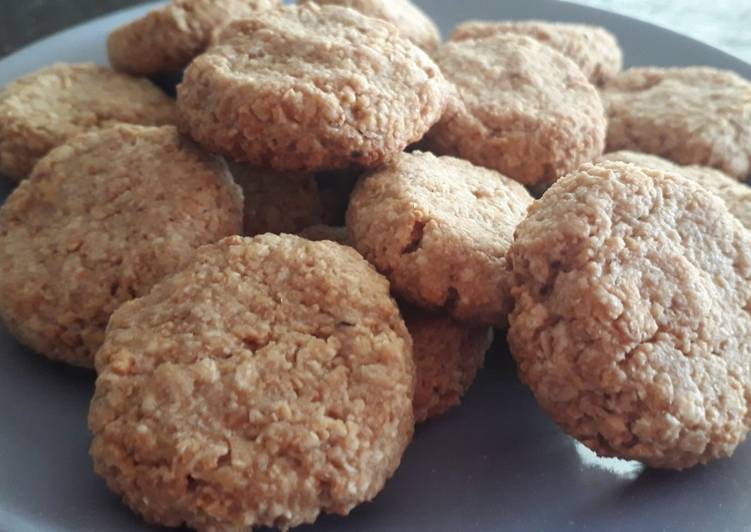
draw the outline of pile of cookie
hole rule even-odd
[[[90,65],[56,64],[15,81],[0,91],[0,172],[20,183],[0,210],[0,318],[22,344],[56,361],[97,369],[96,389],[89,412],[94,468],[126,503],[150,522],[208,530],[269,526],[284,528],[314,521],[321,511],[343,514],[376,496],[398,466],[417,423],[439,415],[459,402],[484,360],[495,332],[507,339],[521,378],[558,425],[599,454],[639,460],[650,466],[681,469],[731,455],[751,427],[751,189],[741,182],[751,174],[751,83],[732,73],[709,68],[623,68],[616,38],[601,27],[535,21],[462,23],[444,43],[430,18],[407,0],[322,0],[283,7],[278,0],[174,0],[109,35],[108,50],[113,69]],[[175,102],[144,77],[170,76],[185,69]]]

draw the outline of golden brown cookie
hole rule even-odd
[[[299,236],[306,239],[314,241],[329,240],[347,246],[352,246],[351,238],[346,227],[337,227],[318,224],[310,226],[299,232]]]
[[[116,29],[108,36],[107,47],[110,63],[117,70],[140,76],[152,76],[181,70],[210,45],[213,34],[234,20],[241,19],[263,10],[274,8],[280,4],[279,0],[171,0],[169,4],[160,7],[140,18]]]
[[[524,184],[544,188],[561,176],[601,154],[604,146],[606,124],[603,107],[597,92],[575,63],[552,48],[523,35],[504,34],[443,44],[433,56],[449,81],[455,84],[456,90],[442,119],[432,128],[427,137],[431,150],[441,154],[454,155],[468,160],[475,164],[495,169]]]
[[[746,228],[751,229],[751,187],[738,181],[718,170],[708,167],[695,165],[683,166],[657,156],[624,150],[603,155],[600,160],[620,161],[635,164],[639,166],[679,174],[698,183],[706,189],[720,197],[725,203],[728,209]]]
[[[574,61],[590,81],[597,85],[601,85],[619,73],[622,69],[623,55],[616,37],[605,28],[591,25],[550,22],[537,20],[515,21],[488,21],[470,20],[457,26],[449,39],[455,41],[480,38],[500,34],[518,34],[530,37],[555,49]]]
[[[656,67],[628,69],[607,84],[601,92],[608,114],[607,151],[631,150],[654,154],[684,165],[702,165],[716,168],[740,180],[751,176],[751,83],[732,72],[704,67],[656,68]]]
[[[429,309],[443,309],[457,319],[486,324],[503,324],[510,309],[505,256],[512,240],[515,227],[524,217],[533,199],[520,184],[492,170],[474,166],[469,162],[449,157],[437,157],[430,153],[415,152],[403,154],[390,164],[365,176],[354,189],[347,215],[347,226],[356,249],[388,277],[396,294],[421,307]]]
[[[390,22],[398,29],[402,36],[406,37],[418,46],[428,51],[434,50],[441,42],[440,32],[435,24],[426,13],[410,0],[314,0],[321,5],[337,5],[352,8],[366,15]]]
[[[232,237],[199,249],[185,269],[163,280],[146,296],[123,305],[112,317],[104,345],[95,358],[99,375],[88,421],[94,435],[91,452],[96,470],[127,504],[150,522],[208,530],[240,530],[264,525],[283,529],[314,521],[321,511],[346,515],[356,505],[374,498],[394,471],[413,432],[412,398],[415,378],[411,341],[385,279],[352,249],[330,242],[312,242],[290,235],[264,235],[253,238]]]
[[[524,382],[528,383],[541,406],[568,432],[600,455],[639,460],[653,467],[681,469],[730,455],[746,437],[751,419],[751,317],[748,310],[751,299],[751,234],[729,213],[722,201],[685,177],[620,162],[604,162],[597,165],[588,164],[557,182],[531,207],[527,218],[519,225],[508,258],[513,271],[514,310],[510,317],[509,344]]]
[[[196,247],[241,231],[242,195],[222,161],[203,152],[189,140],[180,137],[173,126],[151,127],[123,125],[79,135],[51,151],[37,164],[30,178],[20,184],[0,209],[0,318],[23,344],[51,358],[80,366],[93,367],[93,356],[101,344],[110,315],[123,302],[147,293],[155,282],[184,265]]]
[[[454,406],[460,404],[462,398],[474,381],[477,372],[484,364],[485,355],[493,340],[493,329],[486,326],[474,326],[460,323],[444,314],[428,312],[408,305],[401,305],[401,310],[408,330],[412,338],[417,380],[413,404],[416,423],[441,415]]]
[[[266,233],[297,233],[305,228],[323,222],[323,206],[316,181],[311,174],[282,173],[236,164],[230,164],[230,169],[238,185],[243,189],[244,199],[244,235],[251,236]]]
[[[162,125],[176,123],[175,103],[149,81],[132,77],[92,64],[55,64],[22,77],[0,90],[0,173],[19,181],[27,177],[37,161],[52,149],[78,133],[109,126],[118,122],[148,125]]]
[[[448,86],[438,68],[422,50],[401,36],[391,24],[365,16],[351,9],[308,3],[260,13],[229,25],[222,33],[217,44],[190,65],[178,90],[178,102],[183,128],[209,149],[251,164],[283,171],[305,171],[376,166],[393,158],[410,143],[420,138],[443,113]]]

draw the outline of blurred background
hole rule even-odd
[[[576,0],[575,3],[601,8],[638,18],[690,36],[714,46],[751,63],[751,0],[678,0],[674,1],[658,0]],[[121,8],[146,3],[148,0],[0,0],[0,57],[6,55],[28,43],[72,25]],[[415,0],[429,11],[431,0]],[[483,0],[481,1],[511,2],[520,0]]]

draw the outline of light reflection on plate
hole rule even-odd
[[[574,446],[578,456],[584,467],[595,469],[609,473],[623,480],[635,480],[645,469],[645,465],[637,461],[624,460],[616,458],[610,458],[600,457],[587,447],[578,441],[574,441]]]

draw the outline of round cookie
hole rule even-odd
[[[116,29],[110,34],[107,43],[107,49],[110,62],[116,70],[142,76],[151,76],[179,71],[189,64],[192,59],[207,49],[211,42],[213,34],[233,20],[242,19],[259,11],[274,8],[280,4],[279,0],[171,0],[171,2],[150,12],[145,16]]]
[[[348,231],[346,227],[339,227],[317,224],[306,228],[299,232],[299,236],[306,239],[314,241],[329,240],[347,246],[352,246],[351,240]]]
[[[408,39],[418,46],[427,51],[432,51],[440,44],[441,40],[440,32],[435,24],[426,13],[410,0],[314,0],[321,5],[337,5],[352,8],[366,15],[390,22],[398,29],[402,36]]]
[[[660,170],[666,172],[677,173],[699,184],[709,191],[720,197],[725,203],[728,209],[747,229],[751,229],[751,187],[734,179],[720,171],[709,167],[694,165],[682,166],[657,156],[623,150],[616,152],[612,152],[604,155],[599,159],[603,160],[620,161],[635,164],[642,167]]]
[[[18,181],[27,177],[37,161],[52,149],[78,133],[109,126],[118,122],[148,125],[163,125],[176,123],[175,103],[149,81],[135,78],[92,64],[55,64],[27,75],[11,83],[0,91],[0,173]]]
[[[513,274],[514,310],[510,317],[509,343],[523,381],[529,385],[540,404],[564,430],[601,455],[639,460],[653,467],[681,469],[730,455],[746,436],[751,418],[748,401],[751,396],[751,318],[748,311],[751,294],[751,236],[716,197],[679,175],[617,162],[604,162],[598,165],[588,164],[557,182],[530,208],[528,217],[519,225],[508,258]]]
[[[22,343],[50,358],[81,366],[93,367],[93,356],[101,344],[110,315],[123,302],[147,293],[155,282],[182,266],[199,246],[241,231],[242,195],[221,159],[206,154],[191,142],[179,136],[174,126],[152,127],[122,125],[77,136],[52,151],[37,164],[30,177],[19,185],[0,209],[0,318]]]
[[[126,502],[149,521],[170,526],[186,525],[201,530],[237,530],[262,526],[284,529],[315,520],[320,511],[347,514],[355,505],[373,498],[394,472],[413,433],[412,398],[415,378],[410,339],[385,279],[352,249],[330,242],[312,242],[289,235],[264,235],[253,238],[231,237],[200,249],[185,269],[159,283],[147,296],[127,303],[113,315],[104,344],[95,361],[99,374],[88,420],[94,436],[91,449],[95,469]]]
[[[402,305],[401,310],[408,330],[412,338],[417,378],[413,403],[416,422],[421,422],[442,414],[452,407],[460,404],[462,398],[474,381],[477,371],[482,368],[486,354],[493,340],[493,329],[486,326],[474,326],[459,323],[445,315],[420,310],[410,306]]]
[[[461,157],[475,164],[495,169],[526,185],[544,187],[575,168],[601,154],[604,146],[606,123],[602,104],[596,90],[574,62],[552,48],[526,36],[511,34],[502,34],[483,38],[444,43],[433,56],[447,78],[455,84],[456,89],[442,118],[431,130],[427,137],[431,150],[441,154]]]
[[[410,302],[426,309],[442,309],[455,318],[480,324],[503,324],[510,309],[505,256],[512,240],[515,227],[524,217],[532,199],[522,185],[492,170],[474,166],[468,161],[421,152],[404,153],[390,164],[362,178],[353,192],[347,214],[347,226],[356,249],[390,279],[393,292]]]
[[[244,197],[244,235],[251,236],[266,233],[297,233],[305,228],[323,221],[323,206],[316,181],[311,174],[280,173],[231,163],[230,168],[237,184],[242,188]]]
[[[209,149],[251,164],[283,171],[308,171],[376,166],[393,158],[410,143],[420,138],[443,112],[449,87],[438,68],[422,50],[401,36],[391,24],[365,16],[351,9],[308,3],[260,13],[229,25],[222,33],[216,45],[191,63],[178,90],[178,104],[183,128]]]
[[[600,86],[621,71],[623,60],[622,52],[614,35],[603,27],[580,24],[556,23],[536,20],[518,21],[487,21],[471,20],[463,23],[456,27],[450,38],[451,41],[481,38],[499,34],[516,34],[525,35],[551,47],[573,60],[592,83]]]
[[[626,149],[658,155],[684,165],[694,164],[716,168],[742,181],[751,175],[751,83],[732,72],[705,67],[660,68],[650,67],[626,70],[607,84],[600,92],[608,114],[607,151],[614,151]]]

